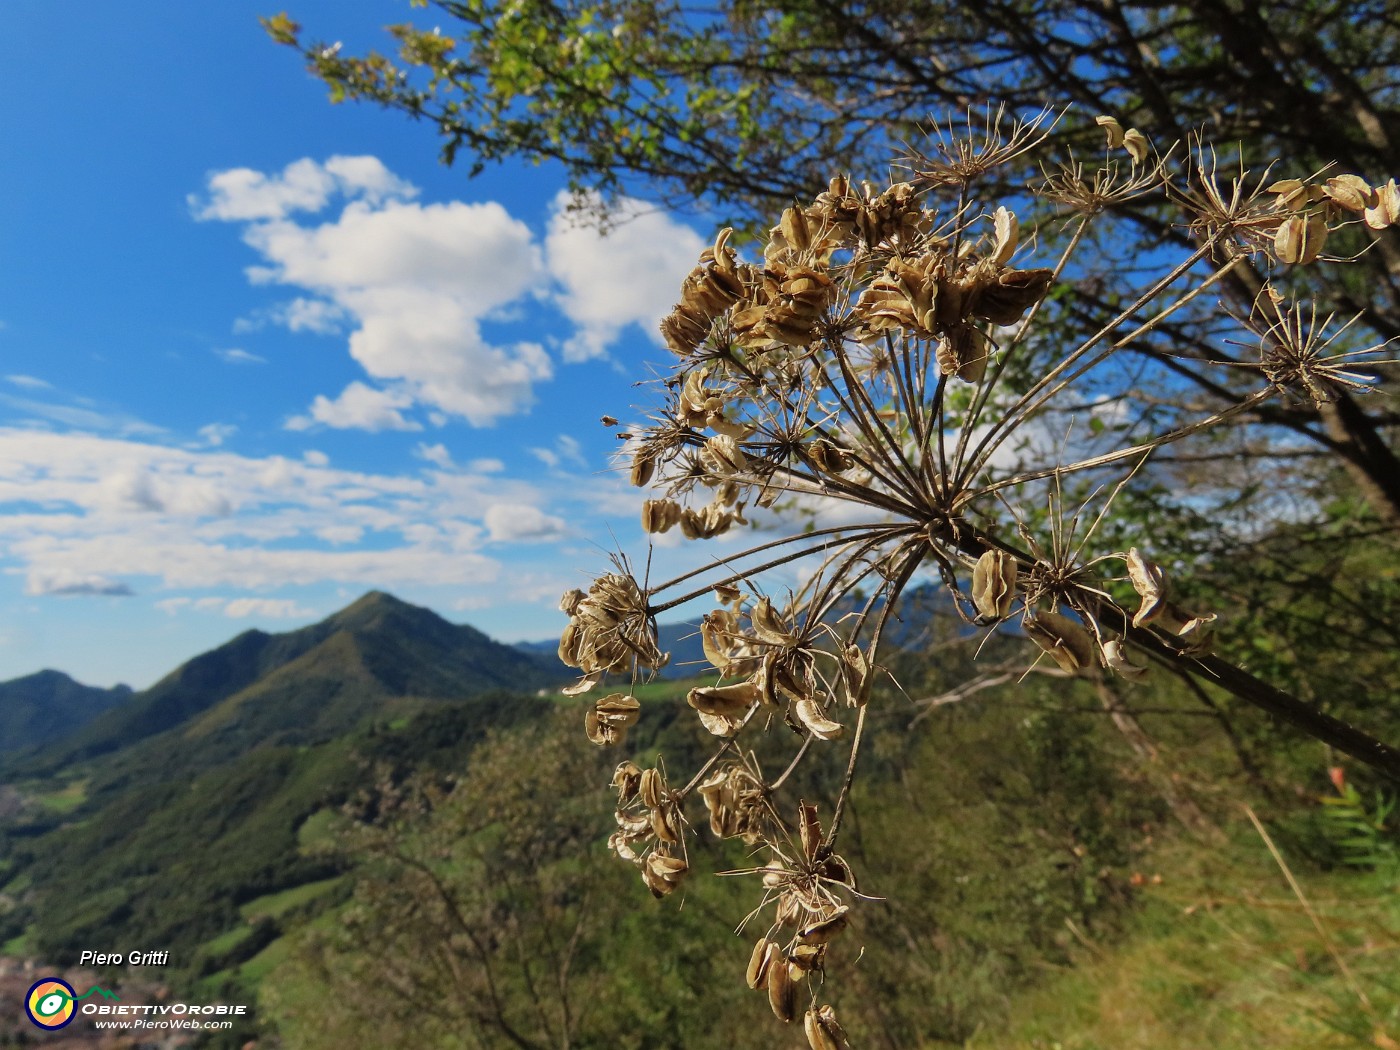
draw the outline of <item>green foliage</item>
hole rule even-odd
[[[1344,864],[1383,871],[1394,877],[1400,864],[1400,844],[1397,840],[1394,828],[1387,823],[1397,804],[1396,796],[1375,791],[1373,804],[1368,806],[1354,785],[1343,781],[1338,794],[1322,797],[1324,825]]]

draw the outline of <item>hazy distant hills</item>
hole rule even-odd
[[[133,694],[129,686],[121,685],[108,689],[82,685],[61,671],[45,670],[0,684],[0,753],[20,750],[49,742],[85,724],[128,699]]]

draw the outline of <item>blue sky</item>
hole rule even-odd
[[[616,439],[598,423],[603,412],[629,419],[649,396],[632,386],[667,356],[652,333],[706,239],[702,223],[645,209],[606,240],[561,216],[562,174],[547,167],[492,167],[475,180],[438,164],[433,130],[368,106],[332,106],[293,53],[268,41],[256,20],[278,6],[237,0],[108,3],[7,0],[0,8],[0,57],[8,84],[0,103],[0,680],[54,666],[92,684],[146,686],[182,661],[250,627],[284,631],[326,616],[370,588],[382,588],[506,639],[547,637],[562,624],[557,595],[601,570],[612,543],[640,551],[639,495],[607,468]],[[352,52],[385,44],[381,26],[418,15],[402,0],[299,0],[288,8],[314,38],[341,39]]]

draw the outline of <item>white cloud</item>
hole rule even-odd
[[[500,459],[487,457],[474,459],[468,463],[467,468],[471,473],[486,474],[499,473],[505,471],[505,464]]]
[[[453,468],[454,464],[451,456],[445,445],[441,443],[430,445],[420,442],[414,450],[416,456],[445,470]]]
[[[559,540],[569,535],[568,526],[561,518],[547,514],[532,505],[495,504],[486,511],[485,521],[491,540],[503,542],[539,542]]]
[[[69,570],[59,569],[51,571],[30,572],[26,582],[26,593],[32,595],[75,596],[131,596],[134,592],[126,583],[112,580],[99,574],[85,574]]]
[[[552,470],[557,470],[566,464],[587,470],[588,464],[583,454],[581,444],[573,437],[559,434],[553,448],[533,447],[528,451]]]
[[[323,165],[306,158],[293,162],[276,175],[267,175],[244,167],[211,174],[207,181],[208,197],[202,201],[194,194],[187,201],[199,220],[241,221],[281,219],[296,211],[317,212],[324,208],[336,191],[351,199],[360,198],[375,203],[394,198],[411,198],[419,192],[410,184],[397,178],[377,158],[334,156]]]
[[[565,210],[571,196],[566,192],[556,197],[545,245],[548,270],[564,289],[557,302],[566,315],[579,326],[579,331],[564,344],[565,361],[578,361],[605,356],[608,347],[628,324],[638,324],[659,344],[657,326],[678,299],[682,279],[694,266],[706,243],[695,231],[659,211],[646,209],[639,203],[625,204],[617,225],[604,235]]]
[[[539,509],[545,495],[530,484],[466,469],[401,476],[337,470],[327,464],[276,457],[246,457],[221,449],[186,449],[92,435],[0,428],[0,567],[23,576],[31,594],[125,594],[142,580],[167,588],[261,590],[326,583],[395,588],[410,586],[488,587],[499,581],[503,567],[480,552],[482,544],[545,541],[568,533],[562,518]]]
[[[232,424],[212,423],[199,428],[198,435],[210,446],[219,447],[230,437],[237,433],[238,427]]]
[[[242,618],[253,616],[268,618],[306,618],[316,615],[315,611],[302,606],[293,599],[249,598],[229,599],[223,608],[223,615],[233,618]]]
[[[339,429],[357,428],[372,431],[391,430],[420,430],[421,425],[405,419],[398,410],[412,405],[413,398],[399,392],[374,389],[354,380],[333,400],[319,394],[314,400],[309,415],[294,416],[286,421],[285,428],[292,430],[305,430],[318,423]]]
[[[216,349],[212,352],[223,361],[233,364],[265,364],[267,359],[240,348],[228,348],[226,349]]]
[[[12,374],[5,376],[6,381],[14,385],[29,389],[52,389],[52,384],[40,378],[22,374]]]

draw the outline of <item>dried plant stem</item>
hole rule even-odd
[[[1292,891],[1307,915],[1350,990],[1354,994],[1366,1015],[1375,1023],[1375,1012],[1372,1004],[1357,982],[1354,975],[1339,952],[1335,943],[1321,918],[1311,906],[1287,864],[1264,827],[1250,806],[1244,805],[1245,812],[1287,881]]]

